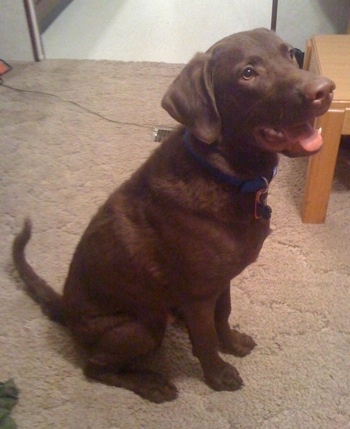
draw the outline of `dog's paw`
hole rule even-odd
[[[151,372],[144,372],[139,375],[138,385],[133,388],[134,391],[144,398],[150,401],[158,404],[176,399],[178,395],[177,387],[160,374],[155,373]]]
[[[150,401],[158,404],[176,399],[178,394],[176,386],[169,381],[163,375],[147,370],[136,370],[130,371],[126,370],[121,372],[98,366],[91,363],[91,361],[85,368],[84,372],[87,377],[101,382],[108,385],[124,388],[129,390]]]
[[[205,379],[207,384],[213,389],[217,391],[234,391],[239,389],[243,385],[243,381],[238,372],[234,367],[229,364],[224,362],[223,365],[218,372],[207,374],[205,374]]]
[[[255,341],[248,335],[244,333],[241,333],[234,329],[232,329],[230,333],[229,340],[222,343],[222,351],[225,353],[232,354],[239,357],[243,357],[249,354],[253,350],[256,345]]]

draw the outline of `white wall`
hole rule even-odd
[[[301,50],[305,49],[306,40],[310,39],[315,34],[328,34],[346,33],[350,8],[350,0],[279,0],[276,32],[285,40]]]
[[[6,61],[17,60],[30,61],[34,60],[29,30],[27,22],[23,0],[0,0],[0,57]]]
[[[272,0],[104,0],[74,0],[43,35],[44,45],[47,58],[79,58],[128,60],[143,61],[186,62],[198,50],[204,50],[220,38],[235,32],[259,26],[270,27]],[[318,33],[342,33],[346,32],[350,6],[350,0],[279,0],[278,5],[277,32],[282,38],[303,50],[307,39]],[[23,0],[0,0],[0,58],[7,60],[34,60]]]
[[[186,63],[196,51],[205,50],[221,38],[236,32],[262,26],[270,28],[271,20],[272,0],[105,0],[74,0],[42,35],[46,58],[105,59],[128,61],[160,61],[176,63]]]

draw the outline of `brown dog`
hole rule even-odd
[[[329,108],[335,86],[333,82],[298,69],[289,46],[269,30],[259,29],[230,36],[218,42],[205,53],[196,55],[184,68],[165,94],[162,105],[170,115],[182,124],[124,184],[111,195],[92,220],[77,247],[72,260],[62,296],[53,291],[29,266],[23,253],[30,236],[31,226],[29,220],[14,241],[13,250],[14,261],[29,293],[52,319],[64,323],[87,355],[85,372],[88,377],[131,390],[156,403],[174,399],[177,395],[176,387],[158,374],[148,371],[136,371],[132,365],[135,358],[148,354],[161,344],[169,315],[174,308],[180,310],[188,327],[194,354],[200,361],[207,384],[216,390],[237,390],[243,383],[236,369],[219,356],[218,350],[245,357],[256,344],[249,336],[230,329],[230,280],[256,259],[269,230],[270,209],[266,204],[268,185],[278,164],[278,152],[289,156],[310,155],[321,148],[322,138],[310,124]]]

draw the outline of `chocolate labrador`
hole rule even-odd
[[[310,155],[321,149],[322,137],[311,124],[329,108],[335,86],[333,82],[298,68],[291,47],[269,30],[255,29],[230,36],[218,42],[205,53],[199,53],[187,64],[165,93],[161,106],[180,124],[139,169],[109,197],[91,221],[75,250],[62,295],[58,294],[37,275],[26,261],[24,251],[31,234],[31,223],[27,220],[22,231],[14,240],[13,253],[14,263],[29,292],[50,318],[65,324],[86,355],[85,375],[89,378],[133,391],[147,399],[158,403],[176,398],[178,389],[161,374],[135,368],[135,359],[147,355],[161,344],[170,314],[175,310],[181,312],[188,329],[194,354],[200,361],[206,383],[215,390],[233,391],[241,387],[242,380],[237,370],[219,356],[219,350],[237,356],[245,356],[255,347],[255,341],[251,337],[230,328],[230,281],[256,259],[269,231],[270,209],[266,202],[269,184],[277,167],[279,152],[289,156]]]

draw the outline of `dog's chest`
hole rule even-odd
[[[172,249],[172,255],[178,254],[177,259],[183,262],[182,268],[189,269],[194,272],[201,272],[205,276],[209,278],[216,275],[228,280],[241,272],[246,266],[255,261],[267,236],[270,234],[269,221],[264,219],[257,220],[253,219],[248,222],[236,222],[229,224],[225,224],[213,221],[212,219],[186,218],[186,224],[182,223],[181,227],[172,231],[171,237],[172,245],[168,247]]]
[[[250,264],[254,262],[257,258],[265,240],[270,232],[269,221],[264,219],[258,219],[260,220],[255,220],[249,225],[236,226],[226,233],[226,237],[222,241],[223,245],[221,254],[229,268],[231,278],[237,275],[245,269]]]

